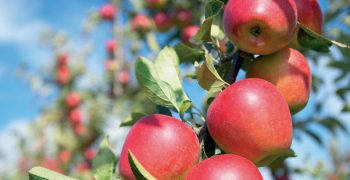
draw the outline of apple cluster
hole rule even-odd
[[[224,8],[223,27],[226,35],[239,50],[254,55],[254,60],[249,66],[246,72],[246,79],[237,82],[224,89],[213,101],[208,108],[206,125],[211,136],[219,148],[226,154],[216,155],[199,162],[201,149],[197,135],[190,127],[173,117],[157,114],[147,116],[138,121],[131,129],[125,141],[119,161],[119,173],[123,179],[136,179],[129,164],[128,155],[131,151],[150,174],[158,179],[239,179],[258,180],[263,178],[256,166],[266,166],[278,159],[286,157],[292,144],[293,132],[291,115],[296,113],[303,109],[308,102],[311,86],[311,75],[310,68],[306,59],[297,49],[301,48],[298,42],[299,23],[318,33],[321,33],[322,21],[322,13],[317,0],[229,0]],[[154,17],[159,30],[167,30],[169,17],[163,12]],[[148,0],[149,8],[160,8],[167,4],[165,0]]]

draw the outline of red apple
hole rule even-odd
[[[125,85],[129,83],[130,81],[130,73],[128,71],[124,70],[118,73],[118,82],[120,82],[120,83]]]
[[[262,176],[258,169],[252,162],[245,158],[236,155],[228,154],[214,156],[201,162],[192,168],[192,169],[185,179],[188,180],[199,180],[203,179],[214,180],[223,180],[227,179],[232,180],[263,180]]]
[[[292,39],[297,27],[297,12],[294,0],[249,0],[251,1],[243,0],[230,0],[225,7],[223,20],[224,30],[229,39],[241,50],[249,53],[265,55],[275,52],[287,46]]]
[[[210,134],[219,147],[227,153],[235,154],[246,158],[252,161],[259,166],[266,165],[272,162],[273,157],[284,154],[290,147],[292,140],[292,126],[291,115],[288,106],[281,93],[269,82],[261,79],[253,78],[249,78],[235,83],[224,90],[217,96],[209,107],[207,114],[207,125]]]
[[[84,151],[84,157],[88,160],[90,161],[93,160],[94,156],[95,157],[97,153],[97,151],[93,149],[88,149]]]
[[[81,115],[82,117],[81,112],[78,108],[76,108],[70,111],[68,117],[69,115],[69,119],[72,124],[77,124],[81,122]]]
[[[179,120],[172,117],[158,114],[147,116],[138,121],[131,129],[125,141],[121,154],[119,164],[119,172],[122,178],[127,179],[135,179],[130,167],[128,160],[128,151],[130,150],[149,173],[158,179],[182,179],[198,161],[200,153],[199,141],[196,135],[192,129]]]
[[[103,5],[100,9],[100,17],[105,20],[113,20],[114,18],[115,12],[116,14],[116,9],[114,5],[110,3]]]
[[[184,27],[190,25],[192,21],[193,17],[192,19],[192,12],[190,10],[186,9],[177,9],[174,14],[173,16],[173,20],[176,25],[180,27]]]
[[[286,48],[273,54],[259,57],[254,62],[249,65],[246,76],[249,78],[259,78],[264,79],[270,82],[275,85],[279,92],[283,95],[289,106],[290,110],[293,114],[303,109],[307,103],[309,98],[311,87],[311,82],[312,80],[310,68],[306,59],[299,51],[290,48]]]
[[[73,92],[67,95],[65,100],[66,104],[67,107],[69,108],[73,108],[77,107],[80,103],[81,99],[80,101],[80,96],[77,94]]]
[[[184,43],[189,45],[191,44],[190,41],[191,38],[194,37],[199,30],[200,29],[199,26],[193,25],[191,26],[190,26],[183,28],[182,32],[181,33],[181,38]]]
[[[106,45],[106,49],[108,53],[113,54],[115,52],[116,44],[115,40],[110,40],[108,41],[107,41]]]
[[[323,25],[322,18],[322,13],[318,0],[295,0],[295,2],[297,6],[298,19],[299,23],[303,24],[304,25],[313,31],[317,33],[321,34],[322,30],[322,23]],[[298,35],[299,27],[297,31],[295,34],[290,46],[296,48],[300,48],[300,46],[298,42]]]
[[[148,8],[153,9],[160,9],[166,6],[166,5],[168,1],[169,0],[146,0],[146,4]]]
[[[69,68],[66,66],[61,66],[59,67],[58,67],[56,75],[56,82],[60,85],[65,85],[69,83],[70,79],[70,75]]]
[[[151,27],[151,23],[149,19],[146,15],[142,14],[139,14],[135,16],[132,21],[132,29],[135,31],[142,32],[146,32],[150,31]]]
[[[73,131],[76,135],[80,135],[79,136],[84,134],[86,130],[82,122],[80,121],[78,122],[77,122],[71,125],[73,125]]]
[[[68,59],[68,55],[64,53],[60,53],[62,54],[58,54],[57,59],[57,65],[60,66],[66,66],[67,64]]]
[[[60,162],[65,163],[67,163],[71,158],[71,152],[67,150],[62,150],[61,152],[60,150],[59,157]]]
[[[63,170],[61,168],[58,160],[54,158],[47,158],[46,160],[45,158],[43,165],[44,167],[49,169],[53,171],[60,172],[58,173],[63,173]]]
[[[167,13],[163,12],[160,12],[156,14],[153,18],[156,28],[157,26],[158,31],[162,32],[166,32],[169,31],[172,25],[171,18]]]
[[[80,173],[82,173],[90,170],[90,165],[86,162],[81,162],[77,164],[76,165],[76,170]]]

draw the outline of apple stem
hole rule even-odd
[[[262,32],[261,28],[258,26],[253,26],[255,27],[251,28],[251,33],[254,35],[252,36],[258,37]]]

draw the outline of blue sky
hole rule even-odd
[[[0,0],[0,40],[0,132],[6,130],[11,124],[25,122],[32,120],[39,115],[40,109],[48,102],[50,98],[41,97],[32,92],[27,81],[21,77],[16,76],[16,70],[21,63],[27,63],[31,69],[36,69],[40,66],[47,64],[48,66],[52,61],[52,55],[48,48],[38,45],[38,35],[45,29],[50,27],[56,30],[62,30],[72,37],[74,42],[72,46],[77,46],[85,42],[81,35],[82,24],[88,13],[96,9],[107,0],[81,0],[79,1],[65,0],[56,1],[52,0],[37,0],[33,1],[21,0]],[[104,44],[110,34],[104,32],[106,25],[103,25],[97,30],[105,33],[95,33],[92,38],[98,44]],[[320,149],[317,145],[313,144],[309,139],[304,142],[294,145],[297,151],[301,151],[301,147],[309,149]],[[95,52],[92,57],[103,60],[105,57],[104,50],[104,46],[95,47]],[[196,92],[198,85],[195,89],[191,88],[189,93],[193,100],[199,102],[201,98],[200,94]],[[330,99],[331,109],[335,109],[335,113],[337,112],[336,105],[338,100]],[[323,10],[327,7],[327,0],[321,0]],[[295,164],[300,165],[301,161],[290,160]],[[307,108],[304,114],[313,111]],[[320,156],[325,154],[319,151]],[[191,84],[185,83],[187,87]],[[346,137],[341,138],[346,140]]]

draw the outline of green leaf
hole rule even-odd
[[[174,48],[179,58],[181,64],[182,63],[191,63],[191,64],[197,61],[199,62],[205,58],[204,56],[205,54],[202,50],[198,50],[190,47],[182,43],[178,43]]]
[[[278,163],[285,160],[285,159],[290,158],[297,157],[297,156],[294,151],[291,148],[282,153],[272,155],[265,158],[256,163],[257,166],[260,167],[264,166],[271,165]]]
[[[348,104],[344,106],[342,110],[342,112],[350,112],[350,104]]]
[[[184,119],[184,115],[187,110],[192,107],[192,101],[188,100],[184,101],[180,108],[180,113],[179,113],[182,120]]]
[[[107,136],[102,142],[100,145],[99,151],[95,158],[92,161],[92,170],[94,174],[95,179],[98,180],[112,180],[116,178],[115,172],[117,160],[117,158],[111,149],[108,138]]]
[[[35,167],[29,170],[29,180],[77,180],[77,179],[66,176],[63,175],[54,171],[41,167]]]
[[[175,108],[179,112],[179,108],[177,104],[176,97],[174,91],[169,84],[161,80],[157,71],[153,63],[149,60],[145,58],[141,57],[139,58],[138,58],[135,64],[135,71],[136,77],[139,83],[145,90],[148,97],[149,98],[156,104],[171,108]]]
[[[323,141],[322,140],[319,136],[320,135],[318,135],[312,131],[308,129],[304,129],[304,132],[307,134],[320,145],[323,145]]]
[[[315,32],[314,32],[305,26],[299,23],[300,27],[300,29],[298,35],[298,41],[300,45],[304,48],[309,49],[311,49],[315,51],[324,52],[326,53],[330,51],[329,48],[333,45],[335,45],[341,48],[350,48],[350,46],[333,40],[328,39],[325,37]]]
[[[142,165],[137,159],[131,151],[129,149],[128,154],[128,160],[132,171],[137,180],[156,180],[156,178],[151,175]]]
[[[220,76],[214,66],[214,64],[212,56],[208,55],[206,55],[206,59],[204,63],[200,66],[197,63],[196,68],[196,75],[199,85],[204,89],[208,91],[215,92],[221,91],[222,89],[227,87],[229,84],[224,81]]]
[[[212,0],[208,2],[205,6],[205,17],[206,19],[209,18],[216,16],[222,9],[224,7],[224,3],[222,1],[216,0]]]
[[[139,120],[143,117],[146,116],[147,116],[147,114],[143,112],[133,112],[128,116],[127,116],[125,120],[124,119],[120,125],[120,127],[132,126],[133,125]]]
[[[157,58],[156,57],[155,66],[156,70],[158,73],[160,80],[170,85],[171,87],[174,90],[176,101],[179,108],[183,102],[189,100],[188,96],[186,94],[183,89],[181,79],[180,81],[179,72],[179,59],[177,55],[175,50],[169,47],[164,47],[166,48],[162,49]]]

